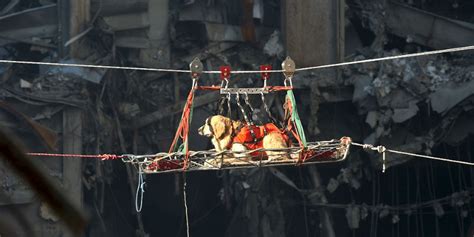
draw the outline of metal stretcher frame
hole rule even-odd
[[[292,147],[284,149],[267,149],[266,151],[287,152],[290,154],[290,158],[285,158],[274,160],[267,160],[262,156],[249,155],[253,153],[265,151],[265,149],[259,149],[243,152],[234,152],[230,151],[216,152],[215,150],[199,151],[190,151],[190,157],[188,166],[183,171],[183,165],[185,157],[185,153],[181,152],[169,153],[160,153],[152,155],[128,157],[123,161],[139,165],[143,172],[147,174],[154,174],[180,172],[235,169],[242,169],[279,166],[297,165],[304,165],[339,162],[345,160],[349,152],[351,141],[349,137],[344,137],[339,140],[335,139],[328,141],[310,142],[303,152],[301,147]],[[303,160],[298,158],[298,155],[303,153],[309,154],[309,156]],[[234,157],[228,158],[232,155]]]

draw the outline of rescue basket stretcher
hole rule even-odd
[[[286,152],[289,156],[283,155],[277,159],[269,160],[263,155],[256,156],[250,154],[257,152],[261,152],[265,149],[259,149],[242,152],[233,152],[229,150],[218,152],[214,150],[198,151],[189,151],[189,156],[186,166],[186,153],[182,152],[166,153],[159,153],[152,156],[138,156],[130,157],[124,161],[138,165],[143,172],[149,174],[154,174],[176,172],[183,172],[213,170],[266,167],[295,165],[293,166],[303,165],[338,162],[345,160],[349,152],[351,141],[350,137],[344,137],[339,140],[335,139],[327,141],[309,142],[305,148],[297,147],[291,147],[284,149],[272,149],[271,151]]]

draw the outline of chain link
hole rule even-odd
[[[249,101],[249,97],[247,93],[246,94],[245,92],[244,97],[245,95],[244,100],[246,104],[250,110],[251,116],[253,121],[254,119],[254,115],[256,119],[258,124],[263,125],[263,123],[259,118],[257,114],[256,115],[255,110]]]
[[[231,112],[231,96],[230,92],[227,96],[227,117],[230,118],[231,118],[232,113]]]
[[[271,113],[270,109],[269,108],[266,103],[264,94],[262,92],[261,95],[260,93],[261,97],[261,98],[264,109],[266,112],[268,116],[272,122],[272,123],[277,124],[278,124],[277,120],[273,116]]]

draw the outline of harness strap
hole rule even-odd
[[[288,89],[287,94],[287,106],[289,110],[290,114],[290,118],[291,122],[295,125],[296,131],[298,135],[301,140],[301,145],[306,148],[307,144],[306,137],[304,131],[296,106],[296,102],[293,91]]]

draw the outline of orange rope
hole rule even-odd
[[[190,113],[192,105],[194,94],[194,89],[191,89],[191,90],[188,95],[188,96],[182,115],[179,125],[172,143],[169,150],[169,153],[173,152],[176,147],[177,142],[179,138],[181,138],[187,147],[188,144],[186,144],[188,139],[189,129],[189,123]],[[190,149],[186,148],[186,157],[184,161],[183,170],[187,168],[189,157],[189,150]]]

